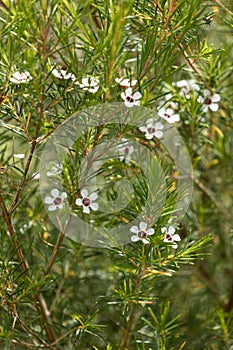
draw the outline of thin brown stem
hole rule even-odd
[[[231,11],[226,7],[218,0],[214,0],[215,3],[217,4],[223,9],[230,15],[233,16],[233,12]]]

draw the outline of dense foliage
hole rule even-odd
[[[233,166],[233,65],[233,6],[231,0],[85,0],[2,0],[0,4],[0,77],[1,81],[0,98],[0,339],[1,349],[166,350],[206,350],[233,349],[233,184],[232,180]]]

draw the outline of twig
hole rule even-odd
[[[229,15],[233,16],[233,12],[231,11],[227,8],[218,0],[214,0],[214,2],[224,9]]]

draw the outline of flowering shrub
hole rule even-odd
[[[3,0],[0,5],[1,44],[0,53],[1,70],[0,161],[0,321],[0,344],[2,349],[87,349],[98,350],[233,349],[233,283],[232,270],[233,256],[232,173],[233,169],[232,118],[232,49],[233,6],[229,0],[169,0],[133,0],[11,1]]]

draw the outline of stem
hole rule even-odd
[[[129,314],[129,316],[127,326],[125,332],[125,334],[119,348],[121,350],[126,350],[126,349],[128,346],[132,335],[132,331],[134,327],[136,319],[135,314],[135,308],[136,304],[135,303],[131,303]],[[135,292],[135,294],[139,291],[141,283],[142,277],[142,276],[140,273],[137,278],[134,294]]]

